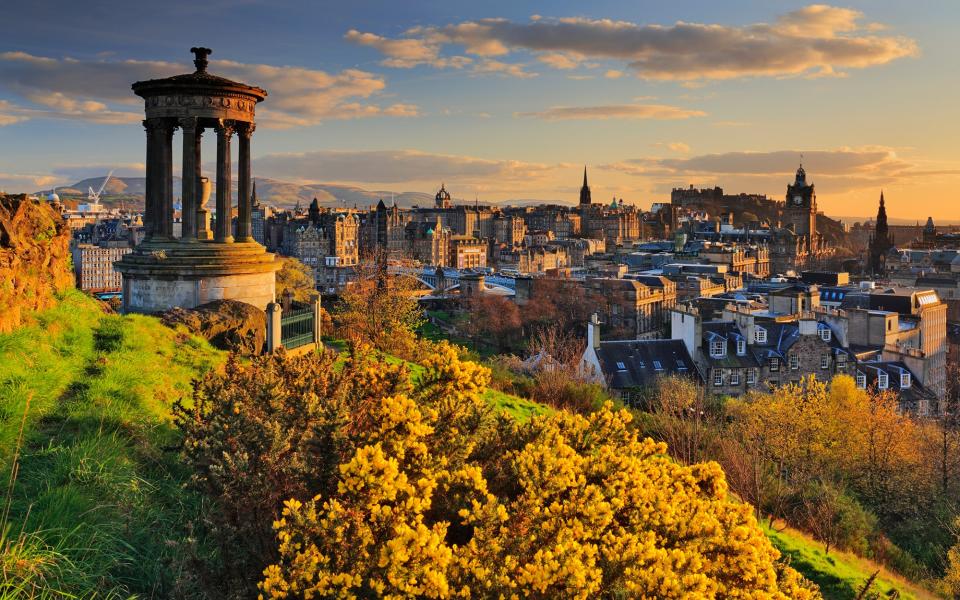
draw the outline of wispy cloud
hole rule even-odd
[[[256,171],[268,177],[297,182],[321,182],[388,183],[454,181],[462,185],[479,185],[528,183],[535,180],[542,182],[558,168],[557,164],[540,163],[511,160],[492,160],[460,155],[449,155],[405,149],[403,150],[343,151],[326,150],[297,153],[285,153],[269,154],[253,160]]]
[[[949,168],[930,169],[916,161],[902,158],[890,147],[864,147],[826,150],[781,150],[761,152],[732,152],[684,157],[649,157],[629,159],[602,165],[602,169],[650,179],[658,191],[667,191],[671,186],[692,183],[699,185],[723,185],[739,191],[752,191],[781,193],[787,182],[791,181],[801,156],[809,179],[835,194],[863,188],[874,189],[934,173],[938,176],[960,176],[960,169]]]
[[[671,120],[684,119],[707,115],[704,111],[683,108],[669,105],[651,104],[625,104],[619,105],[584,106],[575,107],[560,106],[552,107],[542,111],[516,113],[522,117],[533,117],[548,120],[594,120],[617,119],[638,119]]]
[[[164,77],[193,70],[189,65],[160,61],[54,58],[34,56],[23,52],[0,52],[0,91],[20,99],[0,106],[0,124],[28,119],[45,118],[78,119],[97,123],[122,124],[134,122],[142,118],[137,106],[139,100],[130,91],[130,83],[139,80]],[[211,71],[230,78],[267,88],[271,95],[262,108],[260,121],[268,126],[281,127],[317,124],[325,120],[383,116],[404,117],[417,115],[419,111],[412,104],[400,103],[384,106],[373,100],[387,88],[384,76],[357,69],[347,69],[334,73],[301,67],[243,63],[227,60],[212,60]]]
[[[494,18],[437,26],[412,28],[395,40],[351,30],[347,38],[378,48],[391,60],[400,60],[399,66],[408,66],[410,62],[446,67],[442,52],[448,46],[460,48],[468,56],[502,59],[521,50],[535,54],[540,62],[554,68],[570,69],[585,59],[604,59],[621,61],[641,78],[685,81],[730,79],[743,77],[822,76],[842,76],[849,70],[883,65],[900,58],[918,55],[916,42],[906,37],[887,34],[881,25],[864,22],[864,15],[856,10],[816,4],[784,14],[771,23],[757,23],[741,26],[680,22],[669,25],[643,24],[605,19],[535,17],[526,23]],[[608,69],[608,77],[617,77],[621,69]]]

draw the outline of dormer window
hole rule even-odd
[[[856,377],[856,384],[859,389],[866,389],[866,375],[862,372],[858,371]]]
[[[889,379],[888,374],[884,371],[878,371],[878,388],[882,390],[888,389],[889,383]]]
[[[617,366],[618,370],[626,370],[625,364],[622,362],[617,362]]]
[[[755,331],[755,339],[757,343],[765,344],[767,341],[767,331],[761,327],[757,327]]]
[[[738,339],[736,344],[736,348],[737,354],[741,356],[745,355],[746,351],[746,343],[744,339]]]
[[[710,343],[710,353],[711,357],[723,358],[726,354],[726,342],[723,340],[712,340]]]
[[[654,359],[653,363],[654,369],[658,372],[663,371],[663,369],[660,361]]]
[[[911,374],[906,371],[902,371],[900,378],[900,385],[901,389],[907,388],[911,388]]]
[[[831,341],[832,335],[832,330],[826,327],[820,328],[820,336],[823,341],[827,342]]]

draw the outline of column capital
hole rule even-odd
[[[172,134],[177,127],[176,119],[160,118],[150,118],[142,121],[142,125],[148,133],[157,132],[157,133]]]
[[[222,134],[229,138],[236,130],[236,122],[230,120],[218,119],[216,125],[213,127],[218,134]]]
[[[179,117],[177,122],[182,131],[186,133],[188,132],[192,133],[196,133],[199,129],[198,117]]]
[[[249,139],[255,131],[256,127],[255,123],[249,122],[236,122],[235,127],[238,136],[243,137]]]

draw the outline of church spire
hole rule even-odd
[[[587,175],[587,169],[585,164],[584,169],[583,183],[580,192],[580,205],[590,205],[592,202],[590,189],[588,184]]]

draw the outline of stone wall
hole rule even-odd
[[[0,310],[0,333],[11,331],[20,325],[30,313],[48,308],[56,302],[56,295],[73,286],[74,282],[70,266],[70,233],[60,215],[48,204],[31,201],[24,195],[0,195]]]

